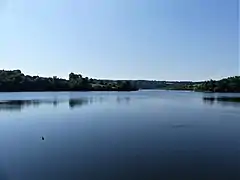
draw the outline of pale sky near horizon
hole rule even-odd
[[[0,0],[0,69],[20,69],[26,74],[34,75],[68,77],[68,73],[73,72],[94,78],[115,79],[143,79],[166,80],[198,80],[217,79],[229,76],[239,75],[239,37],[238,0]]]

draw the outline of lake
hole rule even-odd
[[[139,91],[135,92],[37,92],[15,93],[0,93],[0,180],[126,180],[155,180],[165,179],[202,180],[206,179],[213,180],[225,179],[230,180],[240,180],[240,103],[232,102],[212,102],[203,100],[204,93],[176,91]],[[238,94],[227,94],[232,97]]]

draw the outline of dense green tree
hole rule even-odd
[[[104,91],[115,91],[119,90],[123,91],[128,90],[136,90],[136,89],[132,87],[124,89],[124,87],[119,87],[118,89],[116,85],[113,81],[103,80],[89,79],[88,77],[84,77],[80,74],[76,74],[72,73],[69,74],[69,79],[67,80],[56,77],[58,76],[54,76],[51,78],[46,78],[37,76],[33,76],[25,75],[19,70],[10,71],[0,70],[0,91],[6,91],[4,92],[13,91],[87,91],[91,90]]]
[[[199,91],[214,92],[240,92],[240,76],[234,76],[236,77],[231,77],[222,79],[218,81],[212,81],[214,80],[206,81],[204,82],[198,85],[198,86],[194,89]]]
[[[33,76],[25,75],[19,70],[8,71],[4,70],[0,70],[0,91],[6,91],[4,92],[13,91],[87,91],[91,90],[102,91],[128,91],[140,89],[158,89],[181,90],[189,90],[209,92],[240,92],[240,76],[231,77],[222,79],[218,81],[214,80],[207,81],[203,82],[188,82],[190,81],[182,82],[175,81],[170,82],[164,81],[156,81],[136,80],[132,80],[128,81],[124,80],[100,80],[84,77],[80,74],[69,73],[69,80],[62,79],[55,76],[47,78],[38,76]]]

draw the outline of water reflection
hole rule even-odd
[[[235,107],[239,108],[240,107],[240,103],[239,102],[235,102],[223,101],[217,101],[216,104],[218,104],[224,107],[231,106],[231,107]]]
[[[39,100],[12,100],[8,101],[1,101],[0,104],[0,110],[13,111],[18,111],[22,110],[23,107],[34,106],[36,107],[39,106],[40,103],[44,103]],[[45,103],[47,103],[46,101]]]
[[[119,97],[119,95],[116,99],[117,103],[119,104],[124,103],[129,104],[130,100],[131,100],[130,97]]]
[[[76,107],[80,107],[84,105],[86,105],[93,102],[92,98],[83,98],[81,99],[70,99],[69,102],[69,107],[72,109]]]
[[[61,103],[68,103],[70,108],[72,109],[75,107],[80,107],[84,105],[86,105],[93,102],[92,99],[88,98],[79,98],[77,99],[61,100],[57,99],[47,100],[16,100],[0,101],[0,111],[20,111],[28,107],[38,107],[41,105],[51,105],[55,107],[56,107]]]
[[[204,104],[211,105],[211,106],[215,104],[215,101],[213,100],[207,100],[203,98],[203,100]]]
[[[111,100],[111,98],[110,98],[106,96],[100,96],[98,97],[94,96],[92,97],[70,98],[71,99],[60,99],[56,98],[52,99],[42,99],[22,100],[9,100],[1,101],[0,99],[0,111],[20,111],[24,109],[25,108],[36,107],[36,108],[42,105],[50,105],[54,107],[56,107],[60,104],[64,103],[68,103],[70,109],[79,108],[83,106],[88,105],[95,103],[102,103],[106,101]],[[124,97],[118,96],[114,98],[112,100],[117,102],[119,104],[124,103],[128,104],[130,101],[130,97]]]
[[[240,97],[236,97],[234,96],[235,97],[225,96],[205,96],[204,98],[203,96],[203,101],[205,104],[212,105],[217,104],[223,106],[229,106],[236,107],[240,107]]]

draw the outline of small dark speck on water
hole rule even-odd
[[[42,135],[41,139],[44,140],[45,139]]]

